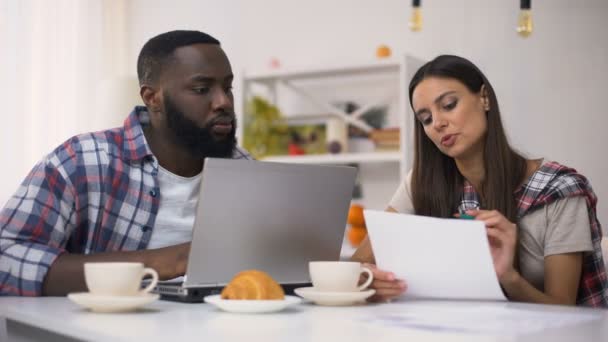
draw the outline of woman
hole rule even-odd
[[[571,169],[554,162],[542,160],[527,160],[510,147],[503,129],[497,100],[492,86],[479,69],[469,61],[461,57],[444,55],[436,58],[419,69],[410,83],[409,96],[415,116],[415,152],[413,168],[392,198],[387,211],[448,218],[465,213],[485,223],[495,270],[499,281],[509,299],[523,302],[580,305],[608,307],[607,279],[601,254],[601,228],[595,213],[596,198],[586,178]],[[392,273],[375,269],[375,280],[372,286],[378,291],[374,299],[385,300],[400,296],[406,289],[405,281],[396,279]],[[372,247],[366,238],[352,259],[374,264]]]

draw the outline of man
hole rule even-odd
[[[142,47],[137,64],[141,96],[146,106],[135,108],[120,128],[76,136],[61,145],[35,166],[0,214],[0,295],[60,295],[85,290],[83,267],[84,262],[121,261],[141,262],[157,271],[161,279],[170,279],[185,273],[204,157],[251,159],[248,154],[236,146],[232,86],[233,76],[230,64],[218,41],[205,33],[194,31],[172,31],[152,38]]]

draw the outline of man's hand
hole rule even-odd
[[[186,271],[190,247],[190,242],[149,251],[157,251],[152,255],[147,257],[147,262],[144,262],[145,266],[154,268],[159,274],[159,280],[166,280],[178,277],[184,275]]]

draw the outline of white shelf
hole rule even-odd
[[[358,115],[347,114],[332,103],[335,99],[325,93],[321,95],[311,90],[319,83],[336,86],[336,93],[340,90],[348,93],[351,77],[360,78],[362,86],[369,80],[371,86],[376,86],[380,80],[382,85],[394,90],[384,91],[359,102],[361,114],[369,107],[389,102],[394,103],[394,97],[397,97],[397,107],[395,112],[400,130],[400,152],[371,152],[292,156],[277,156],[262,158],[265,161],[291,163],[330,164],[389,163],[388,167],[395,167],[399,169],[399,175],[404,175],[411,168],[412,158],[406,151],[411,151],[414,117],[408,104],[407,93],[408,82],[424,61],[411,56],[396,56],[392,58],[380,59],[371,59],[357,63],[326,65],[314,67],[266,69],[245,71],[243,75],[243,100],[242,105],[243,115],[247,115],[247,100],[261,91],[270,103],[277,104],[286,98],[297,105],[289,95],[317,108],[318,116],[296,118],[292,120],[319,120],[322,115],[330,114],[343,119],[348,123],[366,131],[371,129],[367,123],[363,123]],[[353,95],[342,94],[338,97],[357,99],[357,92],[353,90]],[[289,112],[296,112],[303,109],[293,109]]]
[[[257,82],[274,81],[279,79],[284,81],[288,80],[317,78],[322,77],[327,77],[362,74],[393,71],[398,71],[400,67],[399,61],[388,59],[386,60],[380,60],[368,63],[352,65],[331,66],[313,69],[309,68],[293,69],[290,70],[286,69],[271,70],[266,72],[256,72],[246,73],[245,79],[250,82]]]
[[[379,152],[357,153],[322,154],[289,156],[276,156],[263,158],[262,161],[290,163],[317,164],[339,164],[362,163],[378,163],[389,162],[400,163],[402,157],[400,152],[396,151],[394,152]]]

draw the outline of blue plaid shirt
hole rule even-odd
[[[0,213],[0,295],[40,296],[42,292],[42,284],[50,266],[60,254],[65,252],[84,254],[145,249],[150,239],[159,207],[158,162],[147,143],[142,128],[150,119],[145,107],[136,107],[125,121],[123,127],[73,137],[57,148],[35,166]],[[237,147],[232,157],[236,159],[251,159],[250,154]]]

